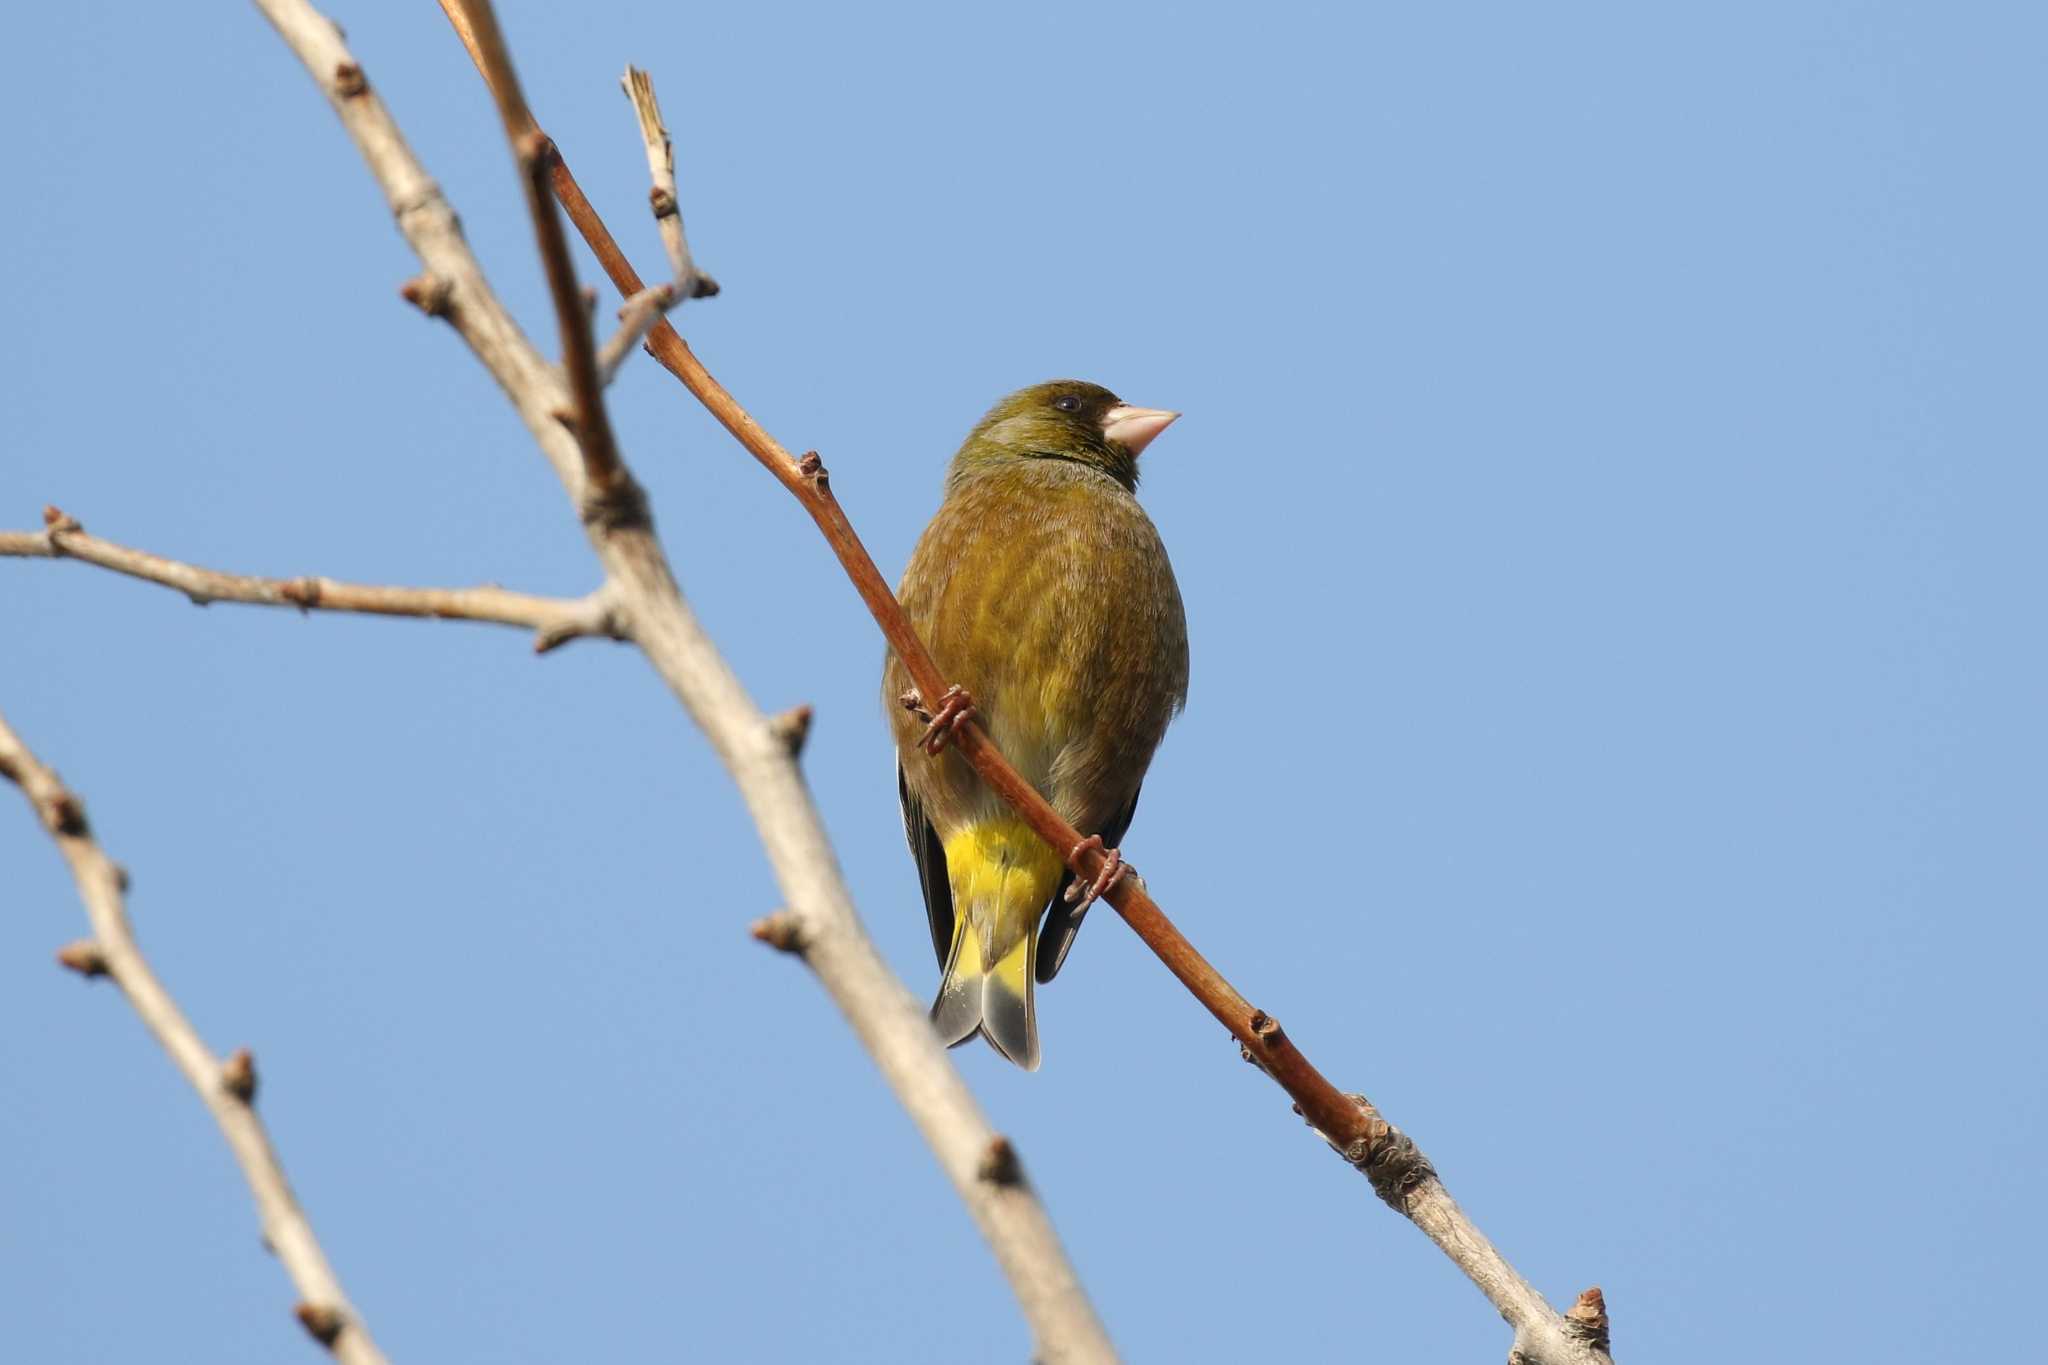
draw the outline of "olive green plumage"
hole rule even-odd
[[[1104,388],[1076,381],[1058,381],[1019,391],[996,405],[971,432],[948,470],[944,501],[911,556],[898,595],[946,679],[966,689],[997,747],[1075,828],[1114,847],[1128,825],[1152,754],[1187,693],[1188,657],[1184,612],[1166,550],[1136,498],[1138,452],[1174,415],[1126,406]],[[920,873],[936,953],[945,972],[933,1019],[949,1045],[982,1033],[1002,1054],[1028,1069],[1038,1064],[1032,983],[1052,980],[1071,945],[1080,918],[1064,901],[1064,854],[1039,841],[951,748],[932,758],[917,747],[925,725],[897,703],[912,682],[892,653],[882,685],[895,736],[906,830]]]

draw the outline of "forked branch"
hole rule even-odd
[[[446,318],[503,388],[581,512],[586,535],[631,626],[632,639],[710,739],[749,807],[788,906],[786,944],[799,951],[840,1007],[928,1142],[994,1249],[1031,1326],[1040,1359],[1094,1362],[1114,1358],[1108,1339],[1014,1153],[989,1125],[930,1031],[922,1009],[887,969],[863,931],[796,762],[795,726],[771,722],[752,701],[686,604],[623,460],[595,458],[589,437],[603,420],[601,386],[577,381],[587,343],[564,324],[567,378],[535,354],[494,295],[443,201],[332,25],[302,0],[257,0],[320,86],[377,180],[427,273],[412,291]],[[497,24],[484,0],[441,0],[490,80],[523,170],[561,179],[560,162],[519,98]],[[559,316],[569,300],[582,309],[565,253],[551,243],[552,201],[533,205],[536,229]],[[558,415],[571,411],[577,435],[571,438]],[[990,1165],[997,1147],[1013,1158]]]
[[[469,33],[496,77],[489,85],[518,163],[539,250],[554,306],[573,406],[557,413],[573,430],[582,453],[589,495],[600,503],[618,491],[628,477],[618,453],[604,402],[588,303],[578,289],[567,240],[550,191],[550,166],[557,156],[552,142],[537,126],[528,109],[494,12],[487,0],[462,5]]]
[[[1289,1094],[1298,1113],[1354,1166],[1372,1176],[1376,1191],[1434,1241],[1488,1298],[1514,1331],[1515,1349],[1529,1365],[1608,1365],[1603,1307],[1597,1339],[1578,1331],[1514,1270],[1449,1196],[1420,1150],[1361,1096],[1342,1092],[1308,1061],[1273,1017],[1251,1005],[1194,947],[1150,896],[1141,879],[1125,876],[1104,897],[1190,992],[1237,1038],[1245,1058],[1257,1064]],[[810,513],[923,698],[943,697],[952,683],[939,670],[834,496],[825,466],[815,450],[796,458],[766,431],[708,371],[673,326],[663,320],[649,334],[648,349]],[[955,728],[952,741],[991,789],[1004,799],[1050,847],[1068,851],[1070,869],[1083,881],[1093,881],[1105,864],[1099,841],[1086,841],[1004,758],[978,723],[970,719]],[[580,188],[557,149],[550,175],[556,196],[622,296],[636,296],[645,284]],[[487,52],[465,32],[463,38],[487,83],[494,79]],[[441,0],[450,11],[458,0]]]

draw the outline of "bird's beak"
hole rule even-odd
[[[1180,416],[1178,412],[1145,408],[1119,404],[1108,411],[1103,418],[1103,432],[1107,440],[1122,446],[1136,457],[1151,441]]]

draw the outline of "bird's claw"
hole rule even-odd
[[[913,688],[899,696],[899,703],[919,718],[928,721],[927,728],[915,743],[930,756],[937,756],[947,747],[952,735],[960,725],[977,714],[971,695],[962,687],[955,685],[948,688],[935,709],[927,709],[919,692]]]
[[[1068,854],[1068,863],[1076,862],[1082,852],[1091,848],[1104,856],[1095,877],[1085,883],[1078,879],[1071,882],[1065,893],[1065,901],[1075,907],[1076,918],[1118,883],[1131,869],[1116,848],[1105,848],[1100,835],[1091,835],[1075,844]]]

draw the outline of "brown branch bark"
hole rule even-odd
[[[258,6],[313,75],[358,148],[427,271],[407,292],[432,315],[446,318],[503,388],[578,508],[626,632],[710,739],[746,801],[788,905],[780,941],[801,954],[836,1001],[931,1147],[993,1248],[1032,1328],[1038,1356],[1049,1361],[1113,1360],[1109,1341],[1010,1145],[993,1131],[929,1029],[923,1009],[891,974],[862,928],[796,761],[791,725],[772,721],[754,705],[682,597],[636,486],[621,460],[610,472],[590,459],[589,418],[602,416],[601,391],[578,414],[580,445],[556,419],[576,382],[573,363],[568,383],[535,353],[490,289],[442,196],[416,160],[333,24],[302,0],[258,0]],[[517,95],[495,20],[482,0],[441,0],[498,93],[501,115],[516,148],[545,143]],[[534,212],[544,255],[556,259],[544,226],[556,212],[549,202]],[[559,312],[575,285],[550,271]],[[559,172],[559,159],[522,157],[522,167]]]
[[[1170,971],[1237,1039],[1244,1057],[1262,1067],[1292,1098],[1296,1112],[1354,1166],[1369,1176],[1381,1197],[1420,1228],[1472,1280],[1514,1330],[1514,1349],[1531,1365],[1608,1365],[1603,1307],[1599,1344],[1571,1330],[1571,1324],[1514,1270],[1451,1198],[1414,1143],[1385,1120],[1363,1096],[1341,1091],[1313,1066],[1271,1015],[1251,1005],[1172,923],[1138,877],[1125,876],[1104,896]],[[924,698],[938,699],[949,687],[834,495],[824,463],[814,450],[794,458],[710,373],[666,319],[650,330],[647,348],[809,513]],[[953,743],[987,783],[1085,880],[1095,877],[1104,855],[1082,845],[1082,837],[1006,760],[972,719],[954,731]],[[622,296],[636,295],[646,286],[581,190],[557,148],[550,180],[561,204]],[[488,85],[493,68],[458,20],[456,26]],[[451,16],[456,0],[441,0]]]
[[[220,1128],[254,1198],[265,1237],[302,1297],[294,1312],[308,1331],[346,1365],[383,1365],[385,1359],[346,1296],[286,1178],[281,1162],[255,1107],[256,1079],[253,1058],[245,1047],[223,1060],[210,1051],[149,965],[134,936],[125,908],[126,875],[105,853],[91,832],[82,803],[0,717],[0,775],[17,785],[65,858],[83,900],[94,936],[60,950],[58,961],[87,977],[110,977],[198,1095]]]
[[[553,143],[537,126],[528,109],[492,6],[486,2],[461,3],[467,33],[496,78],[489,83],[518,164],[557,320],[573,408],[566,413],[579,442],[590,490],[601,497],[612,494],[625,476],[602,397],[603,388],[591,326],[590,305],[578,289],[566,237],[550,189],[550,164],[557,158]]]
[[[580,599],[562,599],[518,593],[491,586],[457,589],[423,588],[353,584],[321,577],[265,578],[217,571],[121,545],[88,534],[77,521],[54,508],[46,508],[43,532],[0,532],[0,557],[72,559],[174,589],[203,606],[218,601],[322,611],[489,622],[527,628],[536,632],[535,650],[543,653],[584,635],[624,639],[610,593],[602,588]]]

